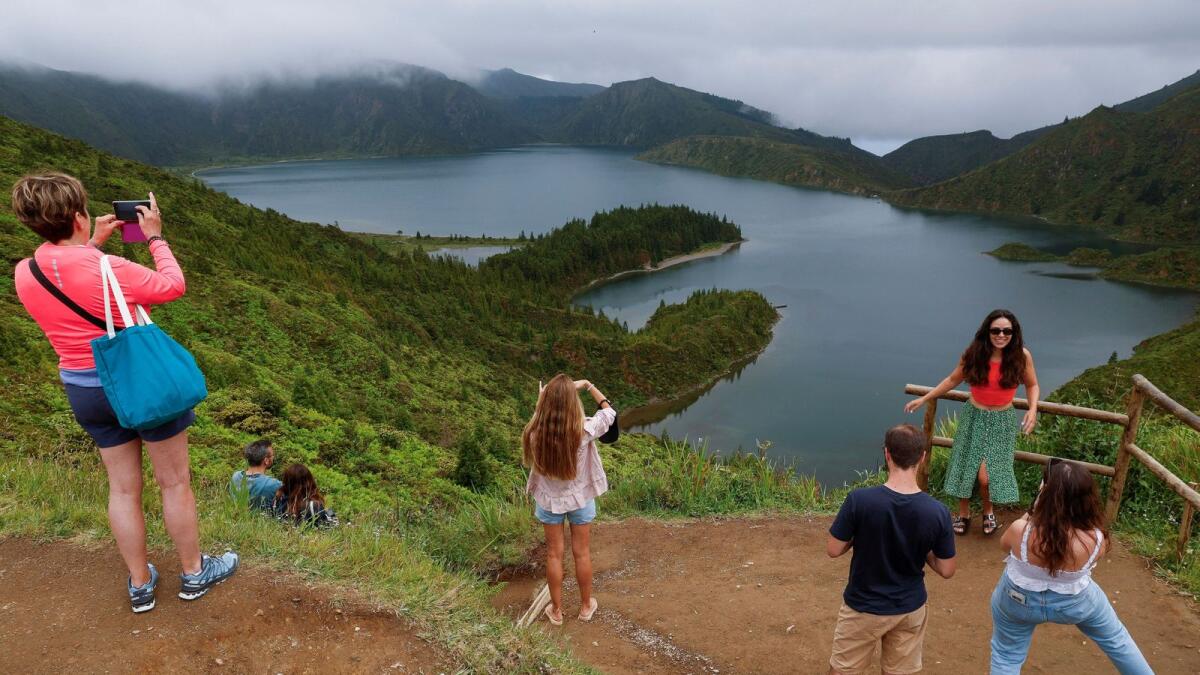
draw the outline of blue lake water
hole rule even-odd
[[[453,157],[300,162],[207,171],[198,175],[212,186],[256,206],[273,208],[294,217],[359,231],[506,236],[546,231],[569,220],[621,205],[680,203],[724,215],[740,225],[748,241],[730,253],[595,288],[578,299],[640,328],[662,300],[676,303],[701,288],[756,289],[783,310],[772,343],[764,353],[698,397],[660,408],[639,428],[702,441],[722,453],[771,441],[770,454],[835,485],[879,464],[882,433],[889,425],[906,420],[919,424],[921,416],[902,413],[904,383],[934,385],[949,371],[986,312],[1006,306],[1020,318],[1045,395],[1086,368],[1103,363],[1113,351],[1125,357],[1139,341],[1179,325],[1195,315],[1196,294],[1098,280],[1060,263],[1004,263],[981,253],[1016,240],[1063,253],[1079,246],[1128,249],[1086,231],[981,216],[922,213],[895,208],[879,200],[783,186],[637,162],[625,151],[539,146]],[[458,250],[475,263],[488,251]]]

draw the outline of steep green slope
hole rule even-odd
[[[1054,222],[1113,227],[1122,238],[1184,242],[1200,240],[1200,90],[1193,89],[1146,113],[1123,113],[1103,107],[1060,126],[1020,152],[971,173],[928,187],[889,194],[895,204],[924,208],[1034,215]]]
[[[700,168],[724,175],[745,177],[791,185],[832,190],[856,194],[875,194],[911,184],[906,177],[884,166],[878,159],[863,153],[847,153],[796,144],[741,137],[698,136],[680,139],[638,154],[638,159],[656,163]]]
[[[266,83],[247,90],[230,90],[207,97],[178,93],[142,85],[118,83],[87,75],[42,69],[0,68],[0,114],[84,140],[115,154],[163,166],[215,162],[241,158],[396,155],[445,153],[526,143],[538,139],[526,126],[510,118],[498,103],[434,70],[392,63],[360,75],[323,77],[309,83]]]
[[[504,99],[558,97],[583,98],[605,90],[604,86],[586,83],[574,83],[551,81],[520,73],[510,68],[484,72],[478,83],[474,84],[475,89],[487,96]]]

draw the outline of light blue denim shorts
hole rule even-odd
[[[596,508],[595,499],[591,499],[581,508],[565,513],[556,514],[545,510],[538,504],[535,509],[535,516],[542,523],[548,525],[558,525],[563,523],[565,518],[574,526],[587,525],[596,518]]]

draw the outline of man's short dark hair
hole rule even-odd
[[[908,469],[918,464],[925,450],[926,436],[922,430],[910,424],[900,424],[891,428],[886,432],[884,444],[897,467],[903,469]]]
[[[268,454],[272,444],[268,439],[259,439],[247,445],[244,450],[244,455],[250,466],[259,466],[263,464]]]

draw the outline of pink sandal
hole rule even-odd
[[[548,604],[543,612],[551,624],[555,626],[561,626],[563,623],[561,612],[556,620],[553,614],[553,604]]]
[[[590,600],[589,608],[587,610],[581,609],[578,618],[580,621],[587,622],[591,620],[598,608],[598,600],[593,596]]]

